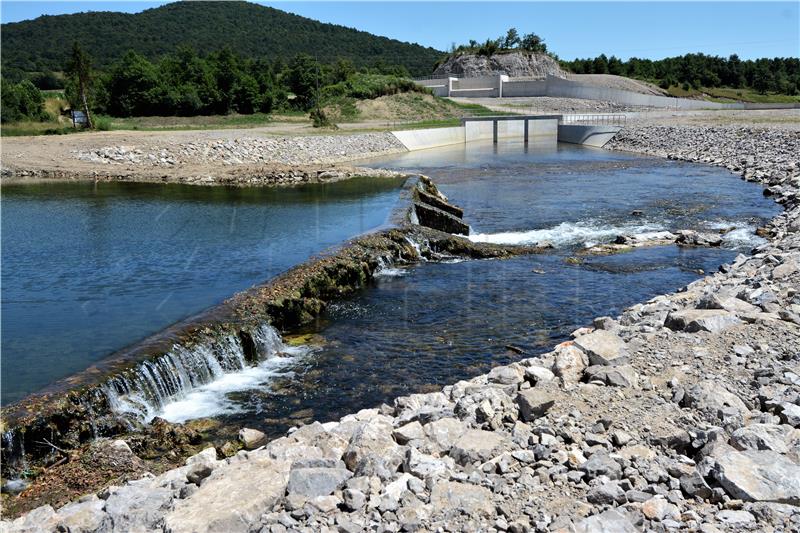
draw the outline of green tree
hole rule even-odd
[[[156,67],[141,55],[131,50],[117,63],[112,67],[107,89],[109,96],[109,112],[115,116],[140,116],[155,115],[161,110],[165,95]]]
[[[765,62],[758,62],[754,72],[752,85],[755,90],[762,94],[766,94],[769,89],[774,85],[774,78]]]
[[[521,48],[527,51],[539,53],[545,53],[547,49],[543,39],[534,33],[527,33],[522,39],[520,45]]]
[[[508,30],[503,42],[503,48],[508,49],[512,49],[520,45],[520,38],[516,28],[513,27]]]
[[[70,102],[73,104],[79,104],[75,107],[81,107],[86,115],[87,121],[87,126],[91,129],[93,125],[90,113],[89,104],[89,94],[92,88],[93,78],[91,59],[88,54],[84,51],[76,40],[73,44],[71,56],[67,66],[66,71],[77,91],[78,102]]]
[[[304,110],[310,109],[315,102],[315,97],[317,90],[321,83],[321,71],[319,63],[313,58],[306,54],[299,54],[294,57],[289,66],[286,78],[287,85],[289,89],[295,96],[295,106]]]
[[[605,54],[601,54],[601,55],[595,58],[593,62],[592,69],[592,73],[597,74],[608,74],[608,60]]]
[[[44,108],[44,99],[41,91],[28,80],[23,80],[19,84],[15,84],[2,80],[2,88],[0,121],[3,123],[14,122],[22,120],[43,121],[49,118]]]

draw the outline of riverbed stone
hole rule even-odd
[[[715,517],[717,520],[728,526],[737,527],[745,526],[756,523],[755,517],[749,512],[741,510],[722,510]]]
[[[630,358],[625,341],[617,335],[607,330],[597,330],[593,332],[579,337],[574,340],[574,345],[583,351],[587,355],[590,365],[600,365],[604,366],[621,365],[627,364]]]
[[[109,515],[114,527],[114,531],[122,531],[145,530],[157,528],[163,524],[165,512],[169,510],[174,498],[172,491],[168,489],[150,485],[145,479],[117,488],[111,492],[105,503],[105,512]]]
[[[244,428],[239,431],[238,437],[244,448],[248,450],[254,450],[266,442],[266,435],[262,432],[254,429]]]
[[[493,501],[492,494],[487,488],[465,483],[444,480],[436,483],[431,492],[430,502],[436,514],[458,514],[463,513],[469,516],[488,518],[495,516],[495,507]]]
[[[800,505],[800,465],[785,456],[770,450],[729,451],[716,458],[712,474],[729,495],[735,498],[747,501],[760,501]]]
[[[556,347],[553,368],[554,375],[561,377],[566,382],[574,383],[580,381],[583,375],[584,370],[588,367],[589,363],[588,356],[579,348],[571,343],[563,343]]]
[[[749,417],[749,409],[739,397],[729,391],[721,384],[714,381],[706,380],[689,387],[686,391],[682,402],[683,406],[695,409],[706,415],[708,420],[717,422],[723,418],[730,408],[743,418]]]
[[[723,310],[709,309],[688,309],[686,310],[670,312],[667,316],[665,322],[665,326],[676,331],[684,331],[692,333],[702,331],[713,333],[719,332],[742,323],[735,315]]]
[[[319,496],[326,496],[331,494],[336,490],[342,487],[349,478],[353,477],[353,473],[344,468],[316,467],[310,468],[293,468],[289,476],[287,488],[287,492],[304,496],[310,499]]]
[[[515,400],[519,406],[519,414],[521,419],[526,422],[533,421],[545,415],[551,407],[555,404],[556,397],[552,388],[538,386],[526,390],[520,391]]]
[[[587,382],[597,382],[608,386],[625,387],[635,387],[638,381],[637,375],[634,369],[631,365],[607,366],[594,365],[587,368],[584,374]]]
[[[575,524],[574,529],[575,533],[638,533],[639,531],[624,512],[616,509],[610,509],[603,512],[584,519]]]
[[[800,441],[800,433],[786,425],[756,423],[736,430],[731,436],[731,444],[739,450],[769,450],[784,454],[789,453],[792,441]]]
[[[678,508],[674,505],[670,503],[662,496],[656,496],[642,503],[642,512],[648,520],[662,521],[668,518],[676,518],[678,515]]]
[[[469,429],[454,442],[449,454],[458,464],[465,465],[475,462],[484,462],[496,456],[505,443],[504,437],[495,432],[473,429]]]
[[[413,421],[398,428],[393,431],[393,436],[398,443],[402,445],[407,444],[409,441],[414,440],[423,439],[425,436],[425,430],[419,421]]]
[[[105,506],[106,502],[95,495],[91,495],[89,498],[64,506],[58,510],[58,528],[71,533],[88,533],[111,528],[111,519],[105,511]]]
[[[436,447],[441,451],[448,452],[453,445],[468,429],[466,425],[459,420],[455,418],[448,417],[428,423],[424,427],[425,433]]]
[[[413,448],[409,448],[406,454],[406,458],[404,462],[404,470],[421,479],[426,479],[430,477],[444,476],[454,468],[454,463],[452,458],[445,456],[441,458],[437,458],[420,452]]]
[[[600,452],[592,455],[589,459],[579,466],[580,470],[586,473],[588,479],[593,479],[601,476],[605,476],[613,480],[621,479],[622,473],[622,468],[619,463],[607,454]]]
[[[390,417],[378,416],[366,422],[360,422],[353,434],[343,455],[343,459],[349,470],[360,476],[367,475],[376,475],[384,479],[392,478],[392,473],[396,472],[403,459],[404,449],[393,440],[392,435],[393,428]]]
[[[286,490],[291,463],[287,461],[277,461],[270,458],[267,453],[254,452],[246,460],[235,462],[215,470],[192,496],[176,503],[174,509],[165,516],[165,530],[170,533],[209,533],[218,531],[237,532],[248,532],[253,525],[258,522],[262,513],[282,498]]]

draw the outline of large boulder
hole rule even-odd
[[[310,499],[320,496],[327,496],[331,494],[336,490],[342,488],[347,480],[354,476],[349,470],[342,468],[310,467],[312,468],[293,468],[289,477],[287,489],[287,493],[303,496]]]
[[[616,480],[622,478],[622,468],[618,462],[605,453],[600,452],[592,455],[587,461],[580,465],[579,469],[584,472],[589,480],[602,476],[606,476],[612,480]]]
[[[736,413],[744,419],[749,415],[749,410],[742,400],[719,383],[714,381],[703,381],[687,389],[682,401],[682,405],[696,410],[704,414],[707,419],[714,422],[724,418],[732,411]]]
[[[545,415],[550,408],[555,404],[556,397],[552,389],[548,387],[534,387],[529,389],[521,391],[517,396],[516,400],[519,406],[519,410],[520,418],[526,422],[532,421]]]
[[[686,310],[669,312],[665,320],[665,326],[676,331],[696,332],[703,331],[715,333],[742,323],[735,315],[723,310],[713,309],[688,309]]]
[[[592,365],[585,370],[585,377],[588,382],[599,382],[605,385],[623,387],[635,387],[638,382],[638,378],[634,368],[630,365],[608,366]]]
[[[215,470],[189,498],[179,501],[171,512],[166,515],[165,531],[172,533],[199,533],[223,531],[230,532],[248,532],[260,519],[261,515],[283,497],[287,486],[290,468],[289,461],[277,461],[270,458],[267,452],[254,452],[245,458]]]
[[[170,489],[153,486],[145,479],[114,489],[106,501],[105,510],[114,525],[114,531],[131,531],[155,529],[163,523],[165,511],[168,511],[173,501],[173,493]]]
[[[458,463],[462,465],[466,465],[477,461],[484,462],[498,455],[500,450],[505,442],[502,436],[497,433],[488,431],[473,429],[468,430],[457,439],[450,451],[450,456]]]
[[[630,359],[625,341],[617,335],[607,330],[597,330],[593,332],[579,337],[574,340],[574,345],[586,353],[590,365],[614,366],[627,364]]]
[[[712,470],[712,475],[731,497],[747,501],[759,501],[800,505],[800,466],[786,457],[773,451],[761,450],[750,450],[746,451],[729,451],[718,456]]]
[[[555,375],[561,377],[565,382],[572,383],[580,381],[586,368],[589,364],[588,357],[585,352],[576,346],[571,341],[557,345],[554,351],[555,357],[552,369]]]
[[[384,479],[389,479],[397,470],[403,459],[405,449],[393,440],[393,426],[390,418],[383,416],[376,416],[370,420],[359,423],[352,435],[343,456],[343,460],[349,469],[359,476],[368,475],[376,475]]]
[[[111,519],[105,512],[105,501],[100,499],[97,496],[93,495],[85,499],[67,505],[58,510],[59,522],[58,530],[73,533],[92,532],[109,528]]]
[[[466,425],[456,418],[448,417],[431,422],[424,426],[425,433],[432,443],[442,452],[446,452],[450,450],[453,445],[468,429]]]
[[[793,446],[793,441],[800,441],[800,431],[794,429],[786,425],[769,424],[763,423],[761,424],[752,424],[748,426],[737,429],[731,436],[731,445],[740,450],[769,450],[783,454],[788,453]]]

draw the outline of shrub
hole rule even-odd
[[[40,90],[33,85],[29,80],[24,80],[17,84],[2,82],[2,111],[0,119],[3,123],[25,120],[36,121],[45,121],[50,118],[44,107],[44,98]]]

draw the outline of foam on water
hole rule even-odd
[[[158,416],[172,422],[183,422],[190,419],[234,412],[238,409],[227,397],[230,393],[268,386],[273,377],[291,374],[290,368],[313,349],[305,346],[293,347],[285,345],[276,330],[269,325],[263,324],[251,332],[257,360],[248,360],[240,336],[232,334],[208,339],[190,347],[175,345],[170,351],[155,359],[142,362],[138,367],[111,378],[102,389],[112,410],[145,424]]]
[[[636,224],[614,225],[592,220],[573,222],[565,222],[553,227],[549,228],[518,232],[505,232],[489,234],[475,234],[468,236],[471,241],[508,245],[542,245],[549,243],[557,247],[573,246],[578,245],[591,246],[596,244],[613,240],[616,236],[626,234],[638,234],[661,231],[665,229],[661,224],[642,222]]]
[[[292,349],[298,353],[294,356],[274,357],[253,367],[249,367],[237,372],[224,374],[216,380],[192,390],[167,402],[156,415],[170,422],[182,423],[192,419],[216,416],[235,413],[242,411],[242,405],[230,400],[228,396],[231,393],[255,389],[264,389],[269,387],[271,381],[278,377],[289,377],[293,374],[289,367],[296,363],[301,355],[305,355],[308,351]]]
[[[755,234],[755,228],[751,226],[746,226],[744,227],[740,227],[727,233],[722,236],[723,246],[734,249],[749,250],[757,247],[767,242],[765,239]]]

